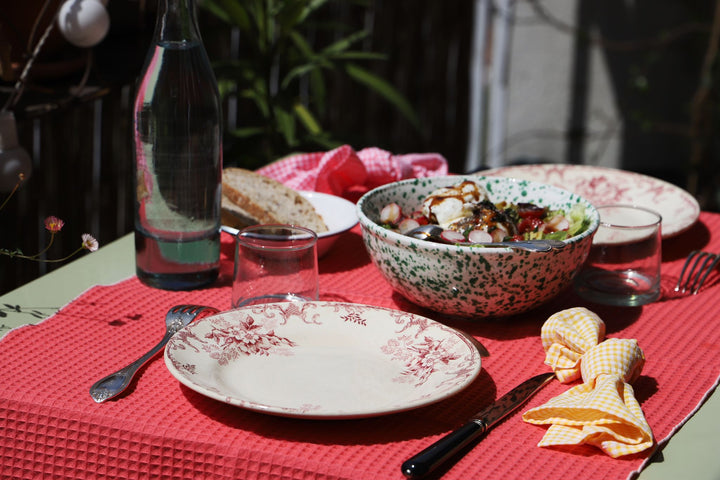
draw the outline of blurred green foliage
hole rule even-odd
[[[382,54],[362,50],[356,46],[370,34],[366,30],[350,32],[349,26],[319,17],[318,12],[334,1],[347,2],[362,6],[361,2],[349,0],[204,0],[200,5],[224,22],[238,28],[240,45],[238,58],[216,62],[214,67],[223,99],[234,96],[238,101],[237,128],[226,128],[225,163],[254,169],[294,152],[328,150],[345,143],[321,123],[328,106],[327,97],[328,82],[332,75],[345,75],[365,88],[372,90],[398,109],[410,123],[419,128],[419,122],[412,106],[395,87],[366,68],[368,62],[385,59]],[[324,45],[320,39],[330,39]]]

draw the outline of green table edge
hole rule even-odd
[[[37,323],[43,320],[29,314],[34,311],[44,314],[48,317],[92,287],[99,285],[110,285],[131,277],[135,274],[134,247],[134,234],[128,234],[100,248],[95,252],[86,254],[39,278],[1,296],[0,305],[7,316],[0,319],[0,339],[12,329],[29,324]],[[20,312],[10,310],[7,306],[19,306]]]

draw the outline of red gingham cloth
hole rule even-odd
[[[674,299],[669,293],[690,250],[697,248],[720,252],[720,214],[702,213],[698,224],[679,237],[663,241],[663,299],[639,308],[602,307],[586,304],[570,291],[531,313],[500,321],[453,321],[410,304],[391,289],[368,259],[357,227],[343,235],[336,246],[320,261],[320,287],[323,300],[345,300],[416,312],[465,330],[480,340],[491,351],[477,380],[462,392],[437,404],[407,412],[362,420],[316,421],[270,416],[223,404],[181,386],[158,357],[142,370],[129,395],[97,405],[88,395],[90,384],[146,352],[164,334],[164,313],[174,304],[197,303],[229,309],[232,244],[224,235],[221,278],[213,288],[188,292],[166,292],[145,287],[135,277],[114,285],[93,287],[39,325],[17,328],[0,340],[0,475],[4,478],[159,478],[279,480],[313,480],[401,479],[400,463],[466,421],[470,416],[530,376],[547,371],[540,336],[542,324],[553,313],[573,306],[588,306],[607,323],[607,337],[638,339],[647,360],[641,376],[634,383],[635,392],[657,441],[664,444],[716,386],[720,372],[720,274],[714,273],[699,295]],[[521,413],[562,393],[571,386],[554,381],[490,432],[453,466],[442,470],[445,479],[508,479],[627,478],[640,468],[651,452],[614,459],[591,447],[537,448],[546,428],[522,422]]]
[[[259,174],[272,178],[296,190],[316,191],[344,197],[354,201],[367,191],[381,185],[403,179],[447,175],[448,171],[447,161],[442,155],[434,153],[420,153],[401,155],[394,155],[378,148],[366,148],[356,153],[348,144],[330,151],[293,155],[277,161],[257,170]]]

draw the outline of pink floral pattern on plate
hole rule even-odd
[[[301,304],[283,303],[242,308],[199,320],[177,333],[166,346],[165,359],[168,369],[184,385],[211,398],[249,409],[278,415],[317,418],[352,418],[373,416],[416,408],[451,396],[468,386],[478,376],[481,366],[480,357],[476,349],[462,333],[427,318],[399,311],[370,306],[335,302],[306,302]]]
[[[203,348],[209,353],[210,358],[217,360],[219,365],[225,365],[243,355],[264,355],[277,354],[285,351],[283,347],[291,347],[295,344],[288,339],[276,335],[274,331],[266,331],[261,324],[257,324],[252,317],[248,316],[236,325],[212,326],[211,331],[204,336],[208,341],[203,344]]]
[[[610,168],[581,165],[557,164],[540,164],[503,167],[477,172],[478,175],[512,177],[553,185],[568,190],[585,198],[596,206],[611,204],[634,204],[655,210],[662,215],[662,237],[666,238],[677,235],[692,226],[699,216],[700,210],[697,200],[687,192],[676,186],[662,180],[636,173]]]
[[[436,370],[437,366],[447,365],[458,358],[456,354],[446,348],[442,340],[425,337],[418,342],[412,336],[403,336],[389,341],[382,351],[403,362],[405,366],[402,372],[402,377],[397,378],[397,381],[406,382],[413,382],[418,386],[422,385]]]

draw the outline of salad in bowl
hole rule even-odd
[[[492,201],[488,193],[479,181],[474,179],[466,179],[454,185],[439,188],[427,195],[417,207],[408,212],[395,202],[387,203],[380,212],[379,222],[385,227],[403,234],[417,231],[419,227],[426,225],[438,225],[437,236],[448,243],[480,245],[495,242],[506,242],[536,240],[565,240],[578,234],[588,228],[590,220],[586,215],[586,209],[584,203],[575,203],[569,209],[544,207],[531,202],[514,203],[503,200],[497,203]]]

